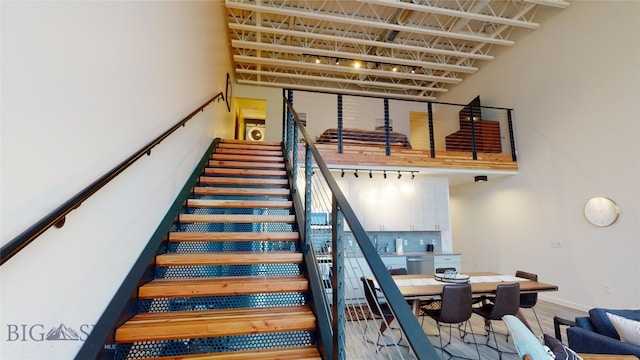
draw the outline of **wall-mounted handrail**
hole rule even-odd
[[[221,92],[214,96],[162,134],[105,174],[68,200],[66,201],[6,244],[0,250],[0,266],[29,244],[48,229],[53,226],[61,227],[64,223],[67,214],[79,207],[83,202],[106,185],[112,180],[134,163],[145,155],[150,155],[153,148],[178,129],[183,126],[192,118],[215,100],[224,100],[224,94]]]

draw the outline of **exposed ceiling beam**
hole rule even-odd
[[[274,44],[260,43],[238,40],[232,40],[232,46],[236,48],[241,48],[268,51],[279,53],[285,53],[315,55],[325,57],[364,61],[407,66],[466,73],[473,73],[478,70],[476,67],[446,64],[416,60],[405,59],[396,57],[395,58],[380,56],[337,51],[306,47]]]
[[[445,88],[426,87],[418,85],[399,84],[395,83],[360,80],[310,75],[286,73],[280,72],[259,70],[243,69],[238,69],[235,71],[239,74],[246,74],[283,77],[293,78],[303,80],[322,81],[348,84],[365,87],[392,88],[400,90],[410,89],[430,92],[446,92],[449,90]]]
[[[347,89],[327,89],[326,87],[306,85],[279,83],[268,83],[270,82],[237,79],[237,83],[250,85],[275,87],[287,89],[307,90],[321,92],[327,92],[328,90],[332,93],[339,93],[349,95],[360,95],[370,97],[388,98],[423,101],[433,101],[437,99],[435,97],[414,95],[393,94],[389,93],[364,90],[363,91]]]
[[[387,6],[404,9],[448,16],[468,19],[512,26],[534,29],[538,28],[539,24],[526,21],[487,15],[473,12],[468,12],[421,4],[416,4],[408,2],[402,2],[399,0],[358,0],[366,3]]]
[[[268,6],[264,5],[256,5],[245,3],[241,3],[230,0],[226,0],[226,7],[235,9],[270,13],[312,19],[345,24],[365,26],[375,28],[387,29],[410,33],[426,35],[492,44],[499,45],[511,46],[515,43],[513,41],[463,33],[456,33],[440,30],[435,30],[423,27],[409,26],[405,26],[377,21],[353,17],[347,17],[323,13],[318,11],[314,12],[289,8]]]
[[[569,6],[571,4],[567,1],[557,0],[522,0],[525,2],[542,5],[554,7],[563,8],[563,9]]]
[[[252,32],[258,32],[269,33],[277,35],[294,37],[304,39],[315,39],[338,42],[345,42],[356,45],[360,45],[406,51],[457,57],[466,58],[491,61],[495,58],[491,55],[487,55],[442,49],[432,48],[425,46],[414,46],[398,43],[390,43],[386,42],[332,35],[299,31],[277,28],[272,28],[260,26],[235,23],[228,23],[229,29]]]
[[[367,75],[385,78],[407,79],[419,81],[430,81],[457,84],[463,81],[459,78],[406,73],[401,72],[385,71],[363,68],[356,69],[352,67],[330,65],[310,63],[295,61],[277,59],[259,58],[253,56],[239,55],[233,55],[235,63],[245,63],[254,65],[259,64],[293,68],[306,69],[318,72],[323,72],[359,75]]]

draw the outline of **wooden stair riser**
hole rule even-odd
[[[230,209],[284,209],[291,209],[293,206],[293,202],[286,200],[268,200],[264,201],[256,200],[218,200],[196,199],[189,199],[186,203],[186,208],[207,208]]]
[[[226,296],[256,294],[293,292],[303,292],[308,291],[309,287],[308,281],[303,275],[297,276],[255,276],[251,277],[245,276],[192,279],[187,280],[183,279],[156,279],[146,284],[142,285],[139,289],[139,298],[144,299],[163,298],[217,296]]]
[[[228,161],[235,161],[256,162],[279,163],[284,163],[284,156],[272,156],[256,155],[254,154],[250,155],[238,154],[234,154],[214,153],[211,158],[211,160]]]
[[[169,253],[156,256],[156,266],[204,266],[227,265],[242,265],[265,264],[301,264],[303,259],[302,253],[298,252],[278,251],[270,251],[268,252],[229,252],[207,253]]]
[[[265,156],[271,156],[282,157],[282,149],[274,150],[262,150],[238,148],[228,148],[222,147],[216,149],[215,154],[231,154],[242,155]]]
[[[253,148],[263,148],[278,149],[282,150],[282,144],[279,142],[273,142],[263,141],[259,142],[255,141],[240,140],[232,139],[226,139],[219,143],[219,147],[232,148],[240,148],[244,149]]]
[[[202,184],[211,185],[237,185],[260,186],[288,186],[289,184],[287,179],[272,179],[250,178],[221,177],[201,176],[198,181]]]
[[[299,241],[299,232],[264,232],[260,233],[256,232],[171,232],[168,237],[168,241],[173,242],[244,242],[267,241],[281,242],[284,241]]]
[[[243,176],[250,177],[273,178],[286,178],[287,175],[286,170],[271,170],[249,169],[222,168],[213,167],[209,167],[204,169],[204,174],[210,176]]]
[[[186,355],[182,355],[177,359],[171,360],[258,360],[323,360],[319,353],[317,347],[313,346],[303,346],[305,347],[268,349],[250,350],[215,353]],[[166,358],[148,358],[145,360],[169,360]]]
[[[272,188],[228,188],[206,187],[194,187],[194,195],[214,195],[253,196],[268,196],[287,197],[291,194],[289,189]]]
[[[243,224],[252,223],[285,223],[290,224],[295,223],[295,215],[248,215],[226,214],[217,215],[217,214],[210,215],[198,214],[179,214],[179,223],[245,223]]]
[[[115,340],[119,343],[125,343],[146,341],[173,340],[200,337],[206,338],[220,336],[228,336],[293,331],[315,331],[316,322],[315,317],[309,308],[304,306],[289,309],[271,308],[234,309],[199,311],[188,311],[161,313],[145,313],[136,315],[116,330]]]
[[[210,167],[220,167],[233,168],[256,169],[273,169],[280,170],[285,169],[284,163],[257,162],[241,161],[212,160],[209,160],[208,165]]]

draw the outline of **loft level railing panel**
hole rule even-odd
[[[208,100],[184,118],[122,162],[89,185],[34,224],[3,246],[0,250],[0,265],[4,264],[8,260],[50,228],[54,226],[58,228],[63,226],[66,219],[66,215],[80,206],[83,202],[105,186],[111,181],[145,155],[150,156],[153,148],[159,144],[165,139],[182,127],[198,113],[202,111],[208,106],[215,101],[224,101],[224,94],[220,92]]]
[[[389,358],[394,359],[436,359],[437,355],[416,317],[399,291],[371,241],[325,162],[313,139],[306,130],[290,101],[292,94],[289,90],[289,99],[284,98],[286,112],[283,133],[288,166],[293,172],[294,201],[297,208],[297,213],[302,215],[301,238],[305,245],[305,259],[317,314],[321,351],[329,359]],[[367,301],[367,294],[376,294],[375,301]],[[304,150],[298,151],[298,144],[302,144]],[[383,314],[382,318],[375,314]]]
[[[321,94],[297,90],[292,92],[295,97],[296,110],[303,114],[305,128],[320,150],[330,167],[369,166],[391,161],[392,166],[404,163],[416,167],[458,167],[474,169],[479,168],[517,170],[516,147],[513,134],[513,109],[481,105],[479,97],[467,104],[394,100],[335,94]],[[404,159],[392,160],[397,157],[413,157],[414,161],[408,162]],[[357,154],[362,156],[342,156],[342,154]],[[468,165],[461,166],[463,160],[468,160]]]

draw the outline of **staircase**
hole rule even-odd
[[[321,359],[315,343],[316,319],[309,306],[309,285],[303,271],[303,256],[298,247],[299,240],[281,145],[274,143],[223,140],[217,147],[172,230],[167,236],[166,251],[155,258],[155,279],[138,288],[138,313],[118,328],[115,333],[116,359]]]

